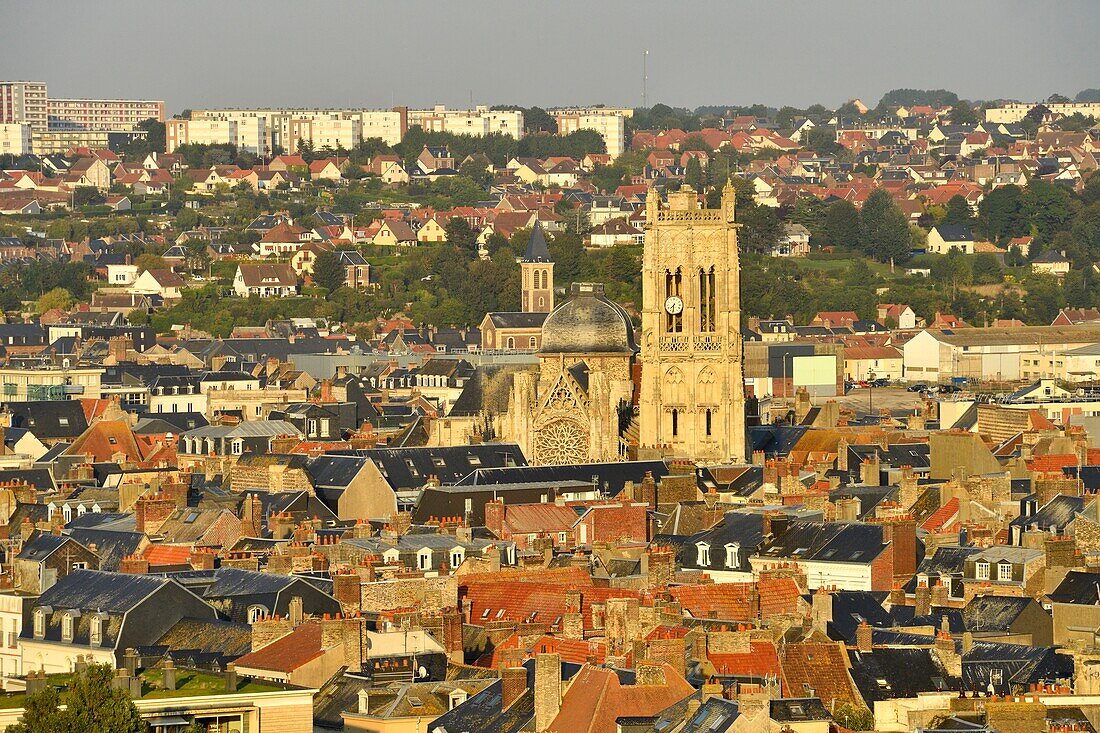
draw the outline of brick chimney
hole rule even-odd
[[[536,655],[535,662],[535,674],[534,705],[535,731],[543,731],[547,730],[561,708],[561,658],[559,654],[553,653],[545,653]]]
[[[502,672],[502,710],[506,710],[526,692],[527,688],[527,671],[523,666],[505,668]]]
[[[175,501],[159,493],[152,495],[145,495],[138,499],[135,505],[135,522],[137,533],[156,534],[164,522],[176,509]]]
[[[354,571],[336,572],[332,575],[333,585],[333,595],[340,604],[342,611],[346,614],[354,614],[361,611],[361,588],[362,584],[360,575]]]
[[[872,628],[864,619],[857,628],[856,633],[857,649],[862,652],[870,652],[872,649]]]
[[[119,572],[129,574],[148,574],[150,565],[147,559],[139,555],[127,555],[119,561]]]
[[[454,607],[443,610],[442,615],[442,642],[449,661],[461,665],[464,661],[463,632],[463,616],[460,608]],[[526,689],[526,674],[525,672],[523,685]]]
[[[914,616],[926,616],[930,614],[931,610],[931,590],[926,581],[919,581],[915,591],[915,603]]]
[[[505,516],[505,507],[502,499],[495,499],[486,503],[484,507],[486,529],[498,538],[503,539],[502,535]]]

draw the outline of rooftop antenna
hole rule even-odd
[[[643,54],[643,76],[642,83],[643,81],[642,98],[642,107],[647,109],[647,83],[648,79],[647,70],[647,61],[649,52],[648,49],[644,49]]]

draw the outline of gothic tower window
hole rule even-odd
[[[671,412],[671,433],[673,437],[678,437],[678,432],[679,410],[674,408]]]
[[[715,282],[715,271],[713,266],[708,269],[702,268],[698,272],[699,286],[699,331],[706,333],[716,331],[716,305]]]
[[[711,409],[707,409],[705,412],[705,435],[709,437],[712,435],[712,421],[713,415]]]

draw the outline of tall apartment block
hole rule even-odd
[[[596,107],[594,108],[577,108],[552,110],[551,113],[558,126],[558,134],[565,136],[582,129],[592,130],[600,134],[605,142],[607,153],[616,158],[625,151],[625,119],[633,113],[629,110]]]
[[[46,84],[41,82],[15,81],[0,81],[0,124],[30,124],[32,135],[36,136],[48,130],[48,100]]]

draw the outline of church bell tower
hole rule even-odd
[[[553,273],[554,265],[540,224],[536,222],[529,238],[525,255],[520,264],[521,272],[521,311],[527,313],[551,312],[554,306],[554,284]]]
[[[647,193],[643,260],[642,367],[639,407],[639,450],[706,462],[745,461],[747,452],[740,305],[739,262],[734,188],[727,181],[719,209],[701,208],[696,192],[687,186],[668,194],[668,204],[663,206],[656,191]]]

